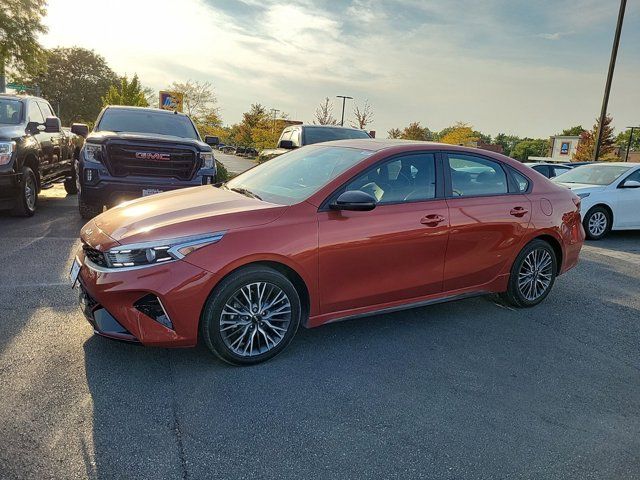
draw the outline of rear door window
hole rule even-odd
[[[506,174],[499,162],[493,161],[485,158],[467,154],[448,153],[448,162],[451,181],[452,197],[459,197],[481,196],[492,195],[499,195],[508,193],[508,183]]]

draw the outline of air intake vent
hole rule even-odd
[[[169,329],[174,329],[173,325],[159,298],[152,294],[148,294],[134,302],[134,307],[141,312]]]

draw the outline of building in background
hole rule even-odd
[[[550,137],[550,156],[545,157],[531,156],[527,157],[529,162],[549,162],[566,163],[571,161],[577,149],[580,140],[580,136],[571,136],[559,135]]]

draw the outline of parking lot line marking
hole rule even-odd
[[[640,265],[640,254],[633,253],[627,252],[622,252],[594,246],[588,245],[584,245],[583,250],[588,252],[606,256],[622,260],[638,265]]]

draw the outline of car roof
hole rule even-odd
[[[176,115],[188,116],[184,113],[180,112],[175,112],[171,110],[166,110],[158,108],[152,107],[125,106],[119,105],[109,105],[105,107],[105,110],[118,110],[141,111],[148,111],[154,113],[162,113],[170,115]]]
[[[542,162],[524,162],[524,164],[531,167],[536,166],[554,166],[554,167],[558,166],[567,168],[571,168],[572,167],[563,163]]]
[[[0,98],[7,98],[13,100],[24,100],[28,99],[45,100],[43,98],[30,95],[13,94],[1,93],[0,94]]]

